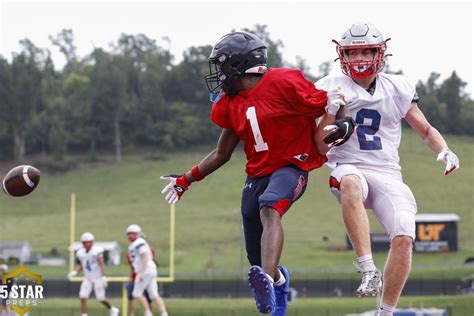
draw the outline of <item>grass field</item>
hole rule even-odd
[[[167,308],[170,315],[175,316],[255,316],[262,314],[257,313],[252,299],[197,299],[195,300],[166,300]],[[312,299],[300,298],[290,305],[288,316],[340,316],[345,314],[362,312],[375,309],[375,299],[340,298],[328,299]],[[449,310],[449,316],[474,316],[474,300],[472,296],[444,296],[440,297],[412,297],[402,298],[399,305],[400,309],[411,307],[418,308],[422,307],[427,308],[432,307],[443,308]],[[29,316],[79,316],[79,300],[46,300],[40,302],[31,312]],[[89,305],[89,315],[100,316],[108,315],[104,307],[92,300]],[[116,306],[120,306],[120,300],[112,301]]]
[[[35,251],[46,255],[54,246],[66,258],[69,236],[69,205],[71,191],[77,194],[77,239],[83,231],[92,231],[98,240],[118,240],[126,250],[125,229],[131,223],[140,224],[158,251],[161,273],[166,274],[168,258],[169,209],[160,192],[165,183],[159,179],[160,175],[185,171],[202,158],[206,151],[185,153],[153,153],[154,160],[135,155],[126,156],[124,161],[119,167],[105,163],[83,164],[78,169],[62,174],[43,173],[39,188],[29,197],[18,199],[2,195],[0,203],[0,240],[28,240]],[[176,273],[180,278],[209,277],[235,277],[248,266],[245,254],[241,249],[240,196],[244,180],[244,155],[239,150],[227,165],[201,183],[193,184],[177,207],[176,248]],[[443,165],[435,160],[436,156],[412,132],[405,132],[402,140],[401,157],[405,180],[414,192],[420,213],[457,213],[462,218],[458,225],[460,251],[456,253],[415,255],[413,277],[457,278],[473,272],[462,264],[465,258],[474,255],[473,212],[474,181],[473,138],[461,137],[447,137],[449,144],[460,157],[461,169],[448,177],[443,176]],[[308,188],[303,198],[284,217],[285,247],[281,262],[294,270],[294,278],[343,277],[358,277],[351,267],[353,252],[344,251],[344,230],[339,206],[327,187],[329,169],[323,168],[311,173]],[[68,268],[30,267],[33,271],[49,276],[64,276]],[[129,271],[126,265],[109,269],[109,274],[124,275]],[[382,228],[370,214],[373,231],[381,232]],[[381,266],[386,253],[376,254],[376,261]]]

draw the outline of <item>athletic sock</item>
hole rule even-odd
[[[152,312],[150,310],[146,310],[145,312],[144,310],[144,316],[153,316]]]
[[[286,280],[282,272],[278,269],[279,274],[279,278],[278,281],[274,282],[275,286],[281,286],[285,284]]]
[[[384,303],[382,303],[379,309],[379,315],[382,316],[393,316],[393,314],[395,307]]]
[[[376,270],[376,267],[373,259],[372,254],[368,254],[360,257],[358,259],[359,266],[362,271],[371,271]]]
[[[269,275],[266,273],[265,273],[268,278],[270,279],[271,283],[274,283],[274,279]]]

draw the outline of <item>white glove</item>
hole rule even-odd
[[[332,90],[327,92],[327,97],[328,99],[326,108],[326,112],[331,115],[336,115],[339,110],[341,106],[345,106],[346,104],[344,99],[344,95],[339,86],[336,90]]]
[[[449,174],[459,168],[459,160],[456,154],[450,150],[448,149],[440,152],[437,157],[437,161],[441,161],[445,163],[446,165],[445,171],[444,174],[445,176]]]
[[[106,276],[103,276],[101,280],[102,280],[103,287],[106,288],[107,288],[108,284],[108,280]]]
[[[74,270],[70,272],[67,274],[68,279],[69,278],[76,277],[77,275],[78,274],[76,270]]]
[[[164,187],[164,189],[160,192],[165,195],[165,200],[170,204],[176,204],[181,197],[183,195],[190,185],[184,176],[184,175],[179,176],[177,175],[170,175],[166,176],[161,176],[160,179],[170,182]]]

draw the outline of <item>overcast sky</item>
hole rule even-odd
[[[472,95],[473,57],[473,6],[470,1],[456,2],[363,2],[277,1],[229,2],[178,1],[168,2],[147,0],[143,1],[80,1],[0,0],[1,31],[0,36],[0,54],[10,59],[11,53],[20,51],[18,41],[27,37],[40,47],[51,49],[55,63],[58,68],[63,66],[64,60],[59,52],[49,42],[48,35],[57,33],[64,28],[71,28],[74,32],[79,55],[83,56],[91,52],[94,46],[108,48],[110,42],[116,41],[121,33],[143,33],[156,40],[159,45],[168,48],[168,43],[161,38],[167,35],[171,40],[171,51],[178,63],[181,59],[182,53],[188,46],[214,44],[218,38],[233,29],[251,28],[256,24],[267,24],[272,39],[280,39],[284,44],[283,55],[285,60],[295,64],[297,55],[305,58],[315,75],[321,62],[336,58],[335,46],[330,39],[337,39],[354,22],[363,20],[375,24],[386,38],[393,38],[388,43],[388,52],[393,54],[389,61],[393,70],[400,69],[415,83],[419,80],[425,81],[433,70],[446,79],[454,69],[462,79],[470,84],[466,91]],[[339,71],[339,64],[334,64],[335,71]]]

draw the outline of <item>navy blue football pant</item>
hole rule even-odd
[[[271,174],[263,177],[255,178],[248,176],[243,190],[241,212],[242,214],[247,257],[251,265],[256,265],[261,266],[261,239],[263,228],[260,217],[260,210],[264,207],[269,207],[275,209],[282,217],[293,203],[301,197],[305,191],[308,179],[308,172],[299,169],[293,166],[288,166],[277,170]]]

